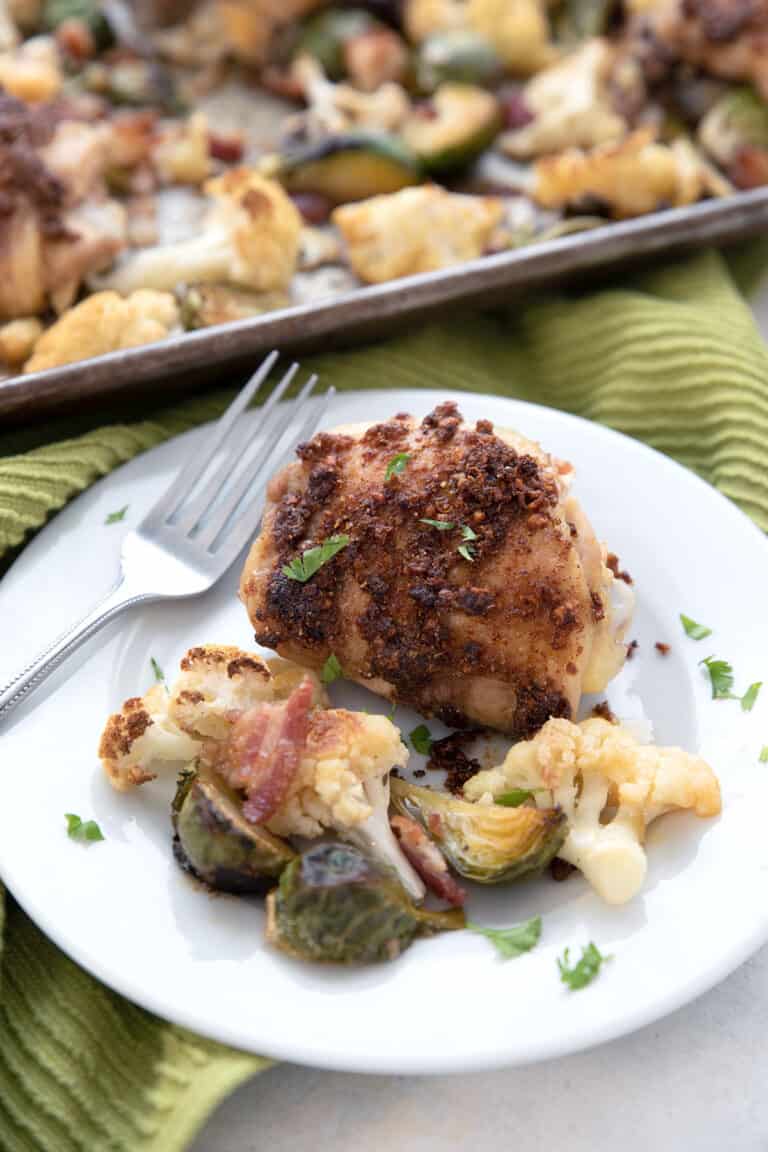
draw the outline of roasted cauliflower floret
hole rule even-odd
[[[372,91],[362,91],[349,83],[334,83],[327,78],[321,66],[313,57],[302,55],[293,63],[292,76],[301,87],[307,106],[305,110],[287,121],[283,131],[289,136],[299,134],[304,140],[320,139],[352,131],[396,132],[403,124],[411,109],[411,102],[404,89],[397,83],[385,82]]]
[[[569,822],[569,833],[558,855],[580,869],[599,895],[610,904],[623,904],[638,892],[645,878],[647,861],[643,845],[647,824],[670,810],[691,810],[699,817],[717,816],[721,810],[720,785],[711,768],[701,759],[678,748],[641,745],[627,729],[597,717],[575,724],[563,719],[551,719],[532,740],[513,745],[501,766],[477,773],[463,788],[466,800],[492,804],[494,797],[513,788],[533,789],[538,806],[560,805]]]
[[[278,657],[265,662],[258,655],[245,652],[236,647],[208,645],[190,649],[180,663],[180,673],[169,693],[168,714],[174,724],[197,739],[225,740],[231,731],[233,715],[265,702],[272,702],[286,698],[304,677],[310,677],[313,687],[313,703],[321,707],[328,703],[326,695],[317,677]]]
[[[210,151],[210,139],[207,120],[204,114],[199,112],[190,116],[188,120],[172,124],[162,132],[153,152],[154,165],[162,181],[169,184],[202,185],[211,174],[212,161]]]
[[[337,208],[332,217],[346,243],[349,261],[355,273],[365,282],[378,283],[407,275],[435,270],[479,257],[487,247],[504,211],[502,203],[496,199],[453,194],[433,185],[406,189]]]
[[[556,51],[549,39],[549,25],[546,0],[468,0],[467,19],[469,26],[476,32],[488,40],[508,69],[515,74],[529,75],[551,63],[556,57]]]
[[[55,42],[51,37],[39,36],[31,39],[14,49],[0,53],[0,88],[10,95],[31,104],[42,103],[53,99],[59,94],[63,80]]]
[[[634,133],[619,144],[602,146],[589,151],[571,148],[557,155],[540,160],[535,165],[532,193],[537,202],[545,208],[558,209],[596,201],[614,217],[620,219],[638,216],[664,208],[686,205],[699,199],[706,185],[706,177],[700,161],[681,140],[668,145],[654,142],[649,132],[643,130]]]
[[[110,716],[101,737],[98,752],[105,771],[115,789],[123,790],[155,778],[159,766],[163,763],[187,763],[194,759],[201,747],[200,743],[181,730],[168,716],[168,699],[165,687],[157,683],[142,697],[132,697],[125,701],[120,712]]]
[[[467,24],[467,9],[466,0],[405,0],[403,15],[403,24],[407,37],[413,42],[418,44],[434,34],[465,28]]]
[[[556,152],[568,147],[588,148],[620,139],[627,131],[626,121],[615,111],[611,97],[610,82],[615,60],[615,48],[603,39],[597,38],[589,41],[578,51],[534,76],[525,87],[523,94],[524,106],[534,119],[522,127],[504,134],[500,141],[503,151],[516,158],[525,158]]]
[[[215,6],[227,46],[233,55],[249,64],[263,64],[274,36],[280,30],[322,5],[323,0],[214,0]]]
[[[170,294],[140,289],[124,299],[115,293],[106,291],[94,294],[66,312],[38,340],[32,355],[23,368],[26,373],[41,371],[88,358],[165,339],[178,320],[178,310],[175,300]]]
[[[302,224],[300,214],[280,185],[247,168],[231,170],[205,184],[204,191],[211,201],[209,213],[200,235],[190,239],[141,251],[128,256],[109,274],[99,279],[98,285],[126,294],[142,287],[171,291],[180,283],[227,282],[265,291],[281,289],[288,285],[296,265]]]
[[[36,343],[43,331],[42,323],[35,317],[28,317],[14,320],[0,326],[0,361],[12,367],[19,367],[30,357]]]

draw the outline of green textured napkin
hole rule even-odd
[[[339,389],[427,387],[501,393],[558,407],[605,423],[644,440],[690,466],[736,501],[764,529],[768,528],[768,354],[728,264],[716,253],[708,252],[623,281],[622,285],[588,294],[549,295],[490,314],[469,314],[465,321],[431,325],[366,349],[315,357],[306,363]],[[171,1152],[183,1148],[223,1094],[268,1063],[201,1040],[138,1009],[84,974],[38,932],[9,896],[6,901],[4,930],[0,887],[0,1149],[5,1152]],[[143,450],[219,412],[229,397],[223,393],[199,398],[133,423],[112,424],[62,441],[62,422],[47,429],[59,442],[0,457],[0,563],[63,504],[98,478]],[[0,437],[0,453],[38,437],[39,431]]]

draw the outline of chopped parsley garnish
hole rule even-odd
[[[461,528],[462,539],[463,543],[457,549],[460,555],[469,562],[473,562],[475,558],[475,553],[471,542],[477,540],[477,535],[472,528],[466,525],[462,525]]]
[[[313,547],[306,550],[299,556],[293,558],[290,563],[282,567],[282,573],[290,579],[303,583],[308,581],[313,575],[342,549],[348,545],[350,538],[346,533],[330,537],[319,545]]]
[[[410,741],[416,752],[425,755],[429,755],[433,741],[431,734],[427,726],[423,724],[415,728],[410,734]]]
[[[563,956],[557,960],[561,981],[569,986],[570,990],[577,990],[583,988],[592,982],[599,974],[602,964],[611,959],[610,955],[602,955],[596,945],[591,942],[582,951],[582,955],[579,961],[571,967],[569,961],[569,948],[565,949]]]
[[[762,682],[756,682],[749,686],[748,690],[740,699],[741,707],[743,711],[751,711],[756,701],[762,686]]]
[[[125,506],[118,510],[108,514],[104,522],[107,525],[123,521],[129,506],[127,503]]]
[[[762,763],[768,763],[768,745],[764,745],[761,749],[759,756],[759,761]]]
[[[385,474],[385,482],[389,482],[392,476],[402,474],[405,470],[410,460],[410,455],[407,453],[398,453],[388,463]]]
[[[105,839],[98,824],[93,820],[84,821],[77,815],[73,813],[65,813],[65,817],[67,824],[67,834],[72,839],[89,842],[95,842]]]
[[[516,807],[520,806],[527,801],[533,799],[535,793],[544,789],[536,789],[532,790],[519,788],[515,788],[508,791],[495,797],[495,804],[510,807]]]
[[[732,666],[726,661],[716,659],[713,655],[698,662],[707,668],[710,679],[713,699],[734,699],[732,692],[734,677]]]
[[[155,658],[151,656],[150,662],[155,679],[156,682],[160,683],[165,682],[165,676],[161,667]]]
[[[421,519],[420,522],[436,529],[439,531],[447,531],[451,530],[456,526],[453,522],[431,519]]]
[[[324,663],[321,672],[321,678],[322,682],[328,684],[333,682],[343,675],[341,666],[335,654],[331,653]]]
[[[751,711],[757,699],[763,682],[756,682],[750,685],[744,695],[740,696],[732,692],[734,677],[732,666],[726,661],[716,659],[711,656],[699,662],[705,666],[709,673],[713,699],[722,699],[739,700],[743,711]]]
[[[680,619],[686,635],[694,640],[699,641],[711,635],[713,630],[699,623],[682,613],[680,613]]]
[[[536,916],[528,920],[506,928],[490,928],[471,923],[466,924],[469,930],[484,936],[494,945],[503,959],[515,958],[535,947],[541,937],[542,921],[540,916]]]

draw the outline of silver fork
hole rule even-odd
[[[294,400],[279,404],[300,366],[294,362],[260,408],[258,428],[240,418],[251,401],[260,394],[279,355],[275,350],[267,357],[210,432],[202,447],[197,447],[170,487],[135,529],[127,533],[122,544],[120,574],[116,586],[85,618],[70,628],[0,690],[0,721],[42,684],[56,668],[107,623],[130,606],[156,600],[186,598],[204,593],[220,579],[249,541],[261,517],[263,493],[273,468],[316,428],[335,389],[329,388],[322,396],[312,395],[318,378],[312,374]],[[297,416],[302,417],[297,430],[287,435]]]

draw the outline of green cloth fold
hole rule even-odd
[[[367,348],[313,357],[305,363],[339,389],[430,387],[505,394],[575,412],[638,437],[689,466],[728,495],[763,528],[768,530],[768,355],[729,265],[718,253],[707,252],[625,279],[613,288],[539,296],[498,311],[435,323]],[[241,1080],[266,1066],[266,1061],[217,1046],[163,1022],[112,993],[77,968],[36,929],[9,896],[4,911],[0,887],[0,1151],[5,1152],[174,1152],[183,1148],[218,1100]],[[230,393],[199,397],[131,423],[112,424],[11,455],[12,436],[0,437],[0,506],[0,564],[71,497],[138,453],[220,412]],[[29,444],[30,429],[16,437]]]

